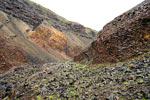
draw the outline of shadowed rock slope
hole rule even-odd
[[[73,59],[76,61],[80,61],[85,60],[91,61],[91,63],[95,64],[99,63],[114,62],[123,61],[127,59],[131,58],[137,55],[141,54],[149,49],[150,49],[150,5],[148,5],[145,1],[143,2],[132,9],[124,13],[116,18],[112,21],[106,25],[104,26],[103,30],[99,32],[99,36],[98,36],[96,41],[92,42],[91,46],[82,52],[77,56]]]

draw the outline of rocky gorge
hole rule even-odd
[[[147,1],[144,1],[130,10],[117,17],[106,25],[104,27],[97,35],[95,31],[80,24],[66,20],[66,19],[45,8],[40,5],[28,0],[0,0],[0,100],[150,100],[150,27],[150,6]]]

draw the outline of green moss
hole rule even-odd
[[[148,100],[150,99],[144,98],[140,99],[143,100]]]
[[[75,67],[73,68],[75,69],[79,69],[77,70],[82,69],[88,68],[87,67],[87,65],[85,65],[77,63]]]
[[[44,10],[47,10],[47,8],[46,8],[41,5],[37,3],[32,1],[33,0],[29,0],[29,2],[39,7]]]
[[[139,82],[143,82],[144,80],[141,78],[138,79]]]
[[[86,34],[88,34],[88,36],[91,32],[92,31],[88,28],[85,29]]]
[[[100,88],[101,86],[100,82],[99,84],[98,82],[96,85],[97,88]]]
[[[88,67],[86,65],[82,65],[81,68],[84,69]]]
[[[70,97],[77,95],[78,95],[79,91],[78,93],[77,90],[73,88],[68,88],[66,91],[66,93],[70,95]]]
[[[142,51],[147,52],[149,52],[150,50],[149,49],[145,49]]]
[[[128,81],[124,81],[123,84],[128,85],[129,84]]]
[[[148,98],[150,98],[150,92],[148,95]]]
[[[9,100],[11,99],[7,96],[3,99],[1,100]]]
[[[43,100],[41,96],[37,96],[37,100]]]
[[[73,70],[79,70],[79,68],[77,67],[73,67],[72,71]]]
[[[53,99],[55,98],[53,97],[55,96],[51,95],[49,97],[50,100]]]
[[[42,79],[42,82],[44,82],[48,79]]]

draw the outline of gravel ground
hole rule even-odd
[[[126,62],[122,62],[115,64],[109,65],[111,64],[104,64],[92,66],[83,65],[78,63],[70,62],[69,61],[60,63],[53,63],[45,64],[41,66],[31,65],[27,65],[18,67],[6,74],[0,76],[0,100],[56,100],[150,100],[150,55],[146,54],[145,56],[139,57]]]

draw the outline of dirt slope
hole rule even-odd
[[[27,61],[27,57],[21,48],[17,46],[8,40],[7,38],[0,36],[0,74],[4,73],[6,71],[13,66],[15,66],[25,63]]]
[[[26,30],[30,29],[30,26],[25,23],[22,21],[6,14],[7,13],[1,12],[0,13],[0,23],[2,26],[0,29],[0,33],[1,33],[0,35],[5,37],[6,38],[10,40],[8,41],[14,42],[14,44],[23,49],[26,53],[27,56],[28,54],[28,59],[29,59],[34,63],[35,63],[41,60],[42,61],[53,61],[51,57],[49,56],[36,45],[32,42],[27,39],[26,34],[27,33]]]

